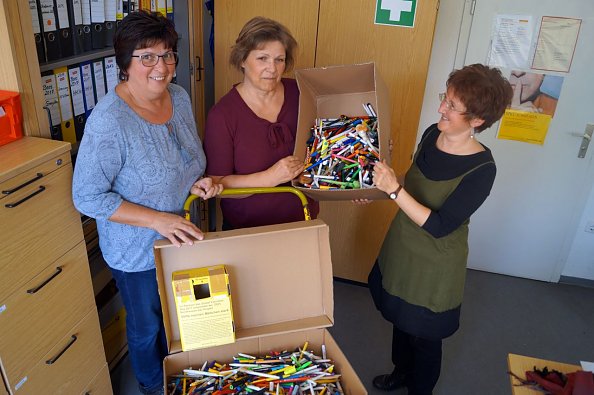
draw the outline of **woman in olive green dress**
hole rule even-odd
[[[399,179],[386,163],[375,164],[374,182],[377,187],[388,194],[400,208],[388,231],[376,263],[369,276],[369,284],[375,304],[385,318],[393,324],[392,355],[394,372],[375,377],[373,384],[376,388],[389,391],[406,386],[410,395],[429,395],[438,381],[441,368],[442,340],[458,330],[468,251],[468,225],[470,216],[480,207],[490,193],[496,174],[496,167],[491,151],[474,137],[501,118],[512,97],[512,88],[499,70],[476,64],[452,72],[448,79],[446,92],[440,96],[440,120],[425,131],[417,148],[412,165],[403,179]]]

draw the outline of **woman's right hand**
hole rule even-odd
[[[171,243],[177,247],[180,247],[182,243],[192,245],[195,240],[202,240],[204,236],[201,230],[193,223],[178,215],[164,212],[159,212],[154,216],[151,228],[153,229],[168,239]]]
[[[304,164],[298,157],[290,155],[282,159],[277,162],[267,170],[270,175],[274,181],[276,186],[277,185],[287,182],[295,178],[304,171]]]

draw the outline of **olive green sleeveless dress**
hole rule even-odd
[[[440,238],[436,238],[411,220],[403,211],[399,210],[391,225],[385,238],[375,266],[370,274],[370,288],[376,305],[386,319],[392,322],[400,329],[413,335],[429,338],[444,338],[454,333],[459,328],[459,313],[463,295],[468,251],[468,219],[450,234]],[[416,163],[420,147],[416,153],[411,167],[405,177],[405,190],[419,202],[432,210],[438,210],[466,175],[493,161],[484,162],[457,177],[448,180],[438,181],[431,180],[423,175]]]

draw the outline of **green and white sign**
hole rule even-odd
[[[414,27],[417,0],[377,0],[376,7],[375,24],[399,26],[404,27]]]

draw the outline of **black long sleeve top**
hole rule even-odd
[[[433,210],[427,220],[422,227],[433,236],[437,238],[445,236],[455,230],[475,212],[483,203],[489,195],[496,176],[496,167],[493,157],[489,148],[483,145],[484,151],[469,155],[456,155],[443,152],[436,147],[436,140],[440,133],[436,123],[427,129],[423,134],[424,142],[418,148],[419,152],[416,159],[416,163],[423,175],[433,181],[447,180],[457,177],[482,164],[488,163],[476,169],[465,176],[457,187],[438,210]]]

